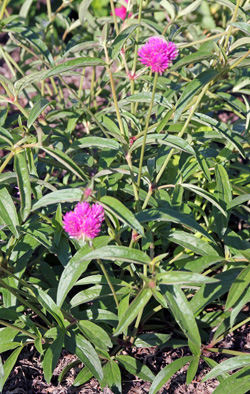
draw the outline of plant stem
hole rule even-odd
[[[101,268],[106,279],[111,290],[114,297],[114,298],[117,308],[119,307],[119,304],[115,290],[111,282],[108,274],[105,267],[99,258],[98,260],[97,258],[98,263]],[[95,250],[94,246],[93,245],[92,243],[92,249]]]
[[[242,326],[246,324],[250,321],[250,317],[247,318],[239,323],[233,327],[228,331],[228,334],[231,333]],[[214,345],[224,339],[224,335],[222,335],[219,337],[214,341],[212,341],[213,346]]]
[[[2,165],[1,164],[0,171],[0,175],[2,172],[10,161],[14,155],[14,153],[12,150],[6,158]]]
[[[138,180],[137,179],[138,190],[140,187],[141,175],[145,149],[147,133],[150,119],[153,106],[154,102],[155,93],[157,84],[158,77],[158,73],[156,71],[154,78],[154,82],[153,87],[151,100],[146,121],[146,125],[145,125],[143,141],[141,151],[140,162],[139,167]]]
[[[132,335],[130,339],[130,342],[133,344],[135,338],[138,330],[139,324],[140,326],[141,318],[143,313],[144,307],[139,313],[136,320],[133,331]]]
[[[237,14],[239,7],[241,4],[242,0],[237,0],[233,15],[231,21],[231,23],[235,22],[236,18],[237,18]],[[225,51],[226,51],[228,43],[233,27],[233,26],[230,25],[228,29],[227,35],[225,40],[224,47]]]
[[[241,356],[244,355],[249,354],[249,353],[237,351],[229,350],[230,349],[216,348],[204,347],[203,349],[207,351],[210,351],[215,353],[219,352],[218,353],[228,354],[237,356]]]
[[[113,18],[116,32],[116,36],[117,35],[119,34],[119,30],[116,16],[115,12],[115,8],[114,5],[113,0],[110,0],[110,4]]]
[[[1,6],[0,17],[0,22],[2,20],[5,12],[5,10],[7,6],[7,0],[4,0],[3,3],[2,8]]]
[[[134,53],[134,57],[132,69],[132,75],[135,75],[136,69],[137,60],[138,50],[138,44],[140,32],[140,28],[142,11],[142,6],[143,0],[140,0],[138,16],[138,23],[139,25],[136,32],[136,39]],[[132,78],[130,81],[131,89],[131,95],[135,94],[134,93],[134,86],[135,82]],[[132,115],[134,113],[135,103],[131,103],[131,111]]]
[[[239,59],[233,64],[229,67],[229,70],[231,70],[237,66],[250,54],[250,50],[247,51],[249,52],[247,52]]]
[[[118,121],[121,134],[124,138],[125,135],[123,125],[121,117],[119,110],[117,98],[115,90],[115,88],[112,71],[111,72],[110,65],[110,61],[106,45],[106,43],[104,43],[104,49],[106,60],[107,63],[106,68],[109,74],[110,80],[111,89],[114,102],[115,110],[116,110],[117,118]]]
[[[14,325],[10,323],[3,321],[5,320],[0,320],[0,324],[18,331],[21,332],[26,335],[34,339],[35,339],[38,337],[33,334],[32,334],[28,331],[19,327],[17,327]]]

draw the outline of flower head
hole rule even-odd
[[[92,239],[99,235],[102,223],[104,219],[104,210],[102,206],[96,203],[91,206],[88,202],[81,202],[76,205],[74,211],[67,212],[64,216],[63,221],[63,228],[72,238],[85,240],[86,239]]]
[[[178,50],[174,43],[172,42],[167,43],[165,40],[159,37],[155,36],[150,38],[146,44],[142,46],[138,52],[140,62],[147,66],[151,68],[153,72],[157,72],[161,75],[168,67],[170,62],[174,60],[178,55]]]
[[[115,15],[119,17],[123,20],[125,20],[127,11],[127,8],[124,6],[120,6],[122,7],[116,7],[115,10]],[[127,4],[128,2],[128,0],[124,0],[126,1]],[[132,14],[127,15],[130,17]],[[111,14],[112,16],[112,13]]]

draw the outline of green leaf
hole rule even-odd
[[[70,152],[73,150],[81,149],[86,148],[95,148],[104,149],[106,148],[116,150],[120,150],[121,148],[120,144],[117,141],[113,139],[103,138],[94,136],[90,136],[88,137],[80,138],[71,145],[69,150],[67,151]]]
[[[182,183],[181,186],[188,189],[201,196],[212,203],[216,208],[218,208],[221,213],[226,217],[227,217],[227,213],[225,211],[220,205],[215,197],[210,193],[204,190],[197,186],[192,184],[188,184]]]
[[[73,383],[73,386],[77,387],[82,385],[87,382],[93,377],[93,373],[85,366],[79,373]]]
[[[132,374],[138,377],[143,380],[151,382],[154,380],[155,376],[151,370],[145,365],[141,364],[141,362],[135,358],[127,355],[118,355],[120,356],[116,356],[116,360],[122,365],[122,367]]]
[[[6,142],[9,146],[13,146],[14,144],[14,140],[12,136],[7,130],[2,127],[0,127],[0,141],[2,140]]]
[[[95,350],[89,341],[85,340],[82,335],[76,335],[71,332],[71,337],[65,335],[65,346],[72,354],[76,354],[77,356],[100,382],[103,378],[103,372],[99,358]]]
[[[192,231],[196,231],[200,233],[210,240],[213,240],[209,235],[205,229],[201,226],[193,219],[187,215],[178,211],[174,207],[168,206],[170,207],[166,207],[158,209],[153,208],[153,209],[144,210],[135,215],[137,219],[140,223],[158,221],[160,222],[163,221],[176,223],[189,227]]]
[[[197,151],[199,150],[195,150],[196,155],[196,159],[200,168],[209,182],[211,181],[211,178],[209,168],[206,160],[204,156]]]
[[[243,367],[250,366],[250,355],[246,354],[245,355],[233,357],[223,362],[216,366],[208,373],[206,375],[202,380],[203,383],[209,379],[210,379],[214,378],[223,373],[235,370]]]
[[[166,299],[169,306],[174,316],[176,321],[179,325],[185,334],[191,342],[193,344],[198,347],[201,347],[201,340],[199,332],[195,318],[188,301],[185,295],[181,289],[179,285],[159,285],[162,293]]]
[[[2,391],[3,387],[11,372],[15,365],[19,355],[23,348],[23,346],[20,346],[12,352],[10,356],[8,357],[3,366],[1,366],[2,374],[0,372],[0,391]]]
[[[44,196],[33,205],[32,210],[33,211],[34,211],[42,207],[46,207],[49,205],[53,204],[57,204],[65,202],[76,202],[81,201],[81,200],[83,196],[83,192],[81,189],[77,188],[67,188],[69,189],[64,189],[49,193]]]
[[[223,394],[227,393],[234,394],[244,394],[249,392],[250,378],[250,368],[246,367],[235,373],[229,377],[217,387],[213,393],[214,394]]]
[[[56,367],[62,348],[64,341],[64,333],[62,333],[58,332],[58,336],[57,337],[49,347],[45,353],[43,361],[43,366],[44,376],[47,383],[49,383],[53,374],[53,372]]]
[[[122,394],[121,375],[119,367],[116,362],[111,359],[106,364],[103,369],[104,377],[102,383],[102,387],[104,388],[107,386],[111,389],[112,393],[117,394]]]
[[[250,25],[248,23],[240,22],[233,22],[228,24],[230,25],[237,28],[242,31],[248,35],[250,35]]]
[[[9,193],[7,189],[3,188],[4,189],[0,189],[0,218],[2,223],[5,224],[14,235],[17,239],[19,237],[19,233],[18,229],[19,225],[19,222],[15,206]]]
[[[215,186],[214,195],[219,202],[221,207],[225,210],[227,209],[227,205],[232,199],[231,186],[229,178],[227,173],[225,169],[222,165],[218,164],[215,167],[216,184]],[[224,235],[227,229],[229,217],[229,212],[226,217],[220,212],[213,206],[212,211],[215,218],[214,222],[215,228],[216,226],[217,233],[220,237]]]
[[[200,358],[199,356],[195,356],[191,361],[187,371],[186,380],[186,384],[189,385],[193,380],[197,372],[199,366],[199,362]]]
[[[111,295],[111,292],[109,286],[97,285],[95,285],[79,292],[72,299],[71,297],[70,304],[71,308],[73,308],[79,305],[90,302],[98,298],[107,296]]]
[[[117,260],[122,262],[126,262],[138,264],[149,264],[151,260],[150,259],[148,255],[147,255],[143,252],[139,250],[121,246],[115,246],[111,245],[111,246],[104,247],[94,250],[84,257],[84,260],[102,259],[106,260],[115,261]]]
[[[170,232],[167,236],[168,240],[185,248],[191,250],[197,254],[204,256],[207,255],[218,256],[219,254],[218,253],[209,243],[202,239],[196,237],[192,234],[174,229],[174,230]]]
[[[250,287],[248,287],[237,301],[235,305],[232,310],[230,317],[230,327],[233,327],[235,320],[241,310],[250,300]]]
[[[175,63],[170,69],[172,71],[187,65],[192,63],[196,64],[201,61],[216,58],[216,55],[205,51],[199,50],[201,51],[198,51],[189,55],[185,55],[182,59]]]
[[[176,149],[184,151],[190,154],[195,155],[195,151],[189,143],[183,139],[177,136],[160,134],[149,134],[146,139],[146,144],[152,145],[153,144],[165,145],[170,146]],[[141,147],[143,143],[143,136],[135,141],[130,149],[131,152],[136,149]]]
[[[158,346],[162,347],[171,337],[172,334],[164,334],[152,332],[153,333],[142,334],[137,336],[136,340],[134,341],[134,345],[137,347],[142,347],[142,348]]]
[[[182,10],[178,13],[177,17],[180,18],[186,15],[190,14],[194,11],[201,5],[202,1],[203,0],[196,0],[193,2],[191,2],[191,4]]]
[[[232,283],[238,275],[240,271],[239,269],[231,269],[228,271],[222,272],[214,276],[218,279],[221,281],[219,283],[215,283],[203,285],[197,292],[194,296],[190,302],[190,306],[194,314],[196,315],[202,311],[205,307],[207,305],[217,299],[224,294],[227,293]]]
[[[104,66],[105,62],[101,59],[96,58],[92,57],[79,57],[74,59],[66,61],[54,67],[49,71],[45,74],[44,79],[48,78],[53,76],[60,75],[65,72],[72,71],[77,68],[81,67],[96,66]]]
[[[161,370],[156,376],[152,384],[150,389],[149,394],[157,394],[159,390],[163,387],[172,376],[187,363],[193,359],[193,356],[187,356],[178,359],[174,361]]]
[[[51,65],[53,65],[53,57],[44,41],[32,30],[30,28],[19,22],[15,22],[8,25],[8,32],[10,31],[14,33],[16,33],[17,37],[22,41],[24,40],[26,45],[29,47],[35,48],[36,52],[37,53],[41,56],[42,55],[46,58]]]
[[[237,141],[238,137],[235,133],[233,133],[229,130],[227,125],[220,122],[216,119],[212,118],[207,115],[200,113],[195,113],[194,117],[193,115],[193,120],[195,120],[202,124],[209,126],[210,126],[218,133],[224,136],[225,139],[232,143],[242,156],[244,159],[245,157],[245,152],[241,144]]]
[[[78,327],[87,338],[87,339],[100,349],[108,351],[108,347],[112,347],[113,346],[111,341],[108,335],[105,330],[94,323],[92,322],[82,320],[78,322]]]
[[[241,271],[232,285],[229,291],[228,296],[226,301],[225,310],[228,310],[233,307],[233,306],[238,300],[243,293],[247,286],[249,285],[250,281],[250,265],[249,265]]]
[[[78,279],[86,270],[90,262],[89,258],[85,260],[85,256],[89,254],[92,250],[88,244],[86,244],[73,256],[66,266],[63,271],[58,285],[57,298],[57,305],[61,307],[68,293],[74,285]],[[107,245],[110,240],[110,237],[105,236],[103,237],[97,237],[93,242],[95,249],[104,245]]]
[[[174,117],[174,122],[176,123],[185,108],[190,102],[194,97],[194,96],[198,94],[202,88],[218,75],[218,72],[212,69],[208,69],[200,74],[193,80],[186,85],[188,86],[185,87],[181,96],[177,103],[177,105]]]
[[[138,315],[138,314],[142,312],[144,308],[150,299],[152,295],[151,289],[147,288],[143,288],[138,294],[132,302],[125,313],[121,318],[117,327],[113,335],[117,336],[124,332],[126,329]]]
[[[29,176],[29,172],[26,160],[25,153],[23,152],[19,152],[15,154],[15,156],[14,165],[17,176],[18,186],[20,194],[21,206],[20,211],[20,215],[22,219],[22,221],[25,221],[29,215],[31,208],[31,188]]]
[[[79,15],[79,19],[82,25],[83,25],[87,17],[87,12],[90,5],[93,0],[82,0],[80,5],[79,8],[79,12],[78,10]]]
[[[233,199],[233,200],[228,202],[227,205],[227,210],[233,209],[233,208],[242,204],[245,202],[249,201],[250,199],[250,194],[244,194],[240,195]]]
[[[52,315],[64,332],[65,325],[64,318],[64,317],[60,309],[55,303],[51,297],[44,291],[40,288],[37,288],[33,287],[32,290],[29,287],[28,290],[32,295],[36,297],[37,301]]]
[[[158,283],[161,284],[188,284],[192,283],[194,284],[211,283],[218,282],[218,279],[207,277],[207,276],[191,272],[185,271],[167,271],[169,272],[157,274],[155,278]]]
[[[45,98],[42,97],[35,103],[29,114],[29,116],[27,122],[27,126],[29,129],[38,117],[45,109],[47,107],[56,103],[56,101],[50,101]]]
[[[54,148],[55,149],[47,148],[41,146],[40,148],[48,154],[54,158],[60,163],[67,169],[78,177],[82,180],[86,180],[87,178],[86,174],[81,170],[77,164],[66,154],[58,149]]]
[[[143,228],[138,221],[132,212],[122,203],[118,200],[113,197],[107,196],[105,196],[100,199],[100,203],[105,209],[113,214],[120,220],[125,224],[132,228],[138,233],[142,235],[144,234],[144,232]]]
[[[134,31],[139,25],[137,23],[136,25],[132,25],[128,27],[121,31],[121,33],[117,35],[115,39],[112,44],[112,48],[111,55],[112,60],[115,60],[119,54],[122,48],[126,41]]]
[[[219,365],[216,361],[210,358],[202,356],[204,357],[202,357],[203,359],[207,364],[210,368],[212,368],[218,365]],[[224,373],[222,374],[218,376],[217,375],[217,380],[221,383],[230,376],[228,375],[230,374]]]

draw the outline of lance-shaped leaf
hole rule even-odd
[[[133,321],[138,315],[138,314],[142,312],[144,308],[150,299],[152,295],[151,289],[147,288],[143,288],[132,302],[125,313],[122,317],[113,335],[116,336],[121,334]]]
[[[152,384],[150,389],[149,394],[157,394],[158,392],[167,382],[175,373],[187,363],[193,359],[193,356],[187,356],[178,359],[174,361],[161,370],[156,376]]]
[[[169,272],[157,274],[155,278],[159,284],[196,284],[211,283],[218,282],[218,279],[214,278],[207,277],[207,276],[196,273],[185,271],[169,271]]]
[[[47,73],[45,76],[45,79],[52,76],[59,75],[65,72],[72,71],[77,68],[79,67],[98,66],[104,66],[105,62],[101,59],[96,58],[92,57],[80,57],[70,60],[66,61],[54,67],[49,71]]]
[[[141,364],[141,362],[133,357],[126,355],[119,355],[115,357],[117,358],[116,359],[123,367],[125,369],[132,374],[139,377],[141,379],[151,382],[154,380],[155,376],[151,370],[145,365]]]
[[[61,276],[58,287],[57,296],[57,305],[60,306],[62,305],[68,293],[74,285],[75,283],[81,275],[81,274],[85,272],[91,260],[84,257],[89,254],[92,250],[88,244],[86,244],[73,256],[66,266]],[[103,237],[99,237],[95,239],[93,243],[95,248],[100,247],[104,245],[107,245],[111,237],[105,236]]]
[[[190,341],[192,343],[199,348],[201,345],[201,340],[197,324],[189,303],[185,295],[181,289],[178,285],[159,285],[162,293],[166,299],[169,306],[174,316],[176,321]]]
[[[18,228],[19,226],[19,222],[15,206],[9,193],[7,189],[5,188],[4,188],[0,190],[0,213],[1,223],[6,225],[14,235],[14,236],[18,238],[19,234]]]
[[[30,212],[31,208],[31,188],[28,168],[24,152],[19,152],[15,154],[15,156],[14,165],[17,176],[18,185],[20,196],[21,203],[20,214],[22,221],[26,220]]]
[[[250,366],[250,355],[248,354],[244,354],[246,355],[238,356],[234,357],[222,362],[216,366],[208,373],[206,375],[202,380],[204,382],[215,377],[223,373],[235,370],[243,367]]]
[[[120,220],[125,224],[132,228],[138,233],[142,235],[144,234],[144,232],[143,228],[138,221],[133,213],[122,203],[118,200],[112,197],[108,196],[105,196],[100,199],[100,203],[105,209],[113,214]]]
[[[64,189],[49,193],[44,196],[33,205],[32,210],[33,211],[38,209],[42,207],[46,207],[49,205],[53,204],[57,204],[67,202],[76,202],[80,201],[83,195],[83,191],[77,188],[67,188],[69,189]]]

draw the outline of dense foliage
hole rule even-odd
[[[0,168],[0,350],[6,362],[0,364],[0,392],[24,347],[34,345],[41,357],[45,379],[49,383],[63,347],[85,364],[73,385],[78,386],[95,376],[103,388],[108,386],[116,393],[121,393],[121,370],[126,370],[142,379],[152,382],[150,394],[154,394],[183,366],[188,363],[187,384],[193,380],[201,357],[211,368],[205,379],[216,377],[221,382],[213,393],[218,394],[237,389],[238,394],[248,392],[250,375],[250,354],[218,348],[225,336],[250,321],[242,310],[250,298],[249,151],[250,111],[250,0],[191,1],[155,0],[120,0],[117,4],[106,0],[67,0],[61,1],[3,0],[0,6],[1,47]],[[149,368],[122,351],[130,346],[143,347],[189,346],[190,354],[169,364],[156,375]],[[138,60],[138,52],[149,39],[157,36],[177,46],[179,54],[160,76],[153,67],[146,67]],[[77,203],[86,201],[85,211],[100,206],[105,210],[105,221],[95,219],[96,231],[80,230],[90,238],[70,237],[71,221],[66,227],[66,212],[74,211]],[[231,358],[220,364],[205,356],[208,348],[212,352],[230,353]],[[120,18],[115,8],[125,7],[124,19]],[[61,381],[69,369],[68,365],[60,376]],[[226,372],[238,370],[231,376]]]

